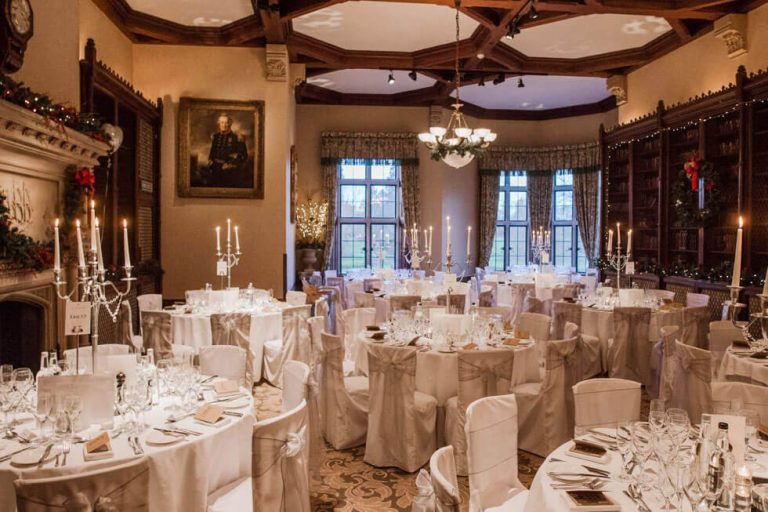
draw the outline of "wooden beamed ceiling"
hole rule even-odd
[[[473,83],[500,73],[589,76],[605,77],[624,73],[648,63],[712,29],[713,21],[729,13],[743,13],[767,2],[768,0],[536,0],[534,5],[540,16],[533,21],[527,15],[529,0],[462,0],[460,10],[479,24],[472,35],[460,43],[459,52],[463,83]],[[340,3],[345,0],[251,0],[254,14],[220,27],[193,27],[179,24],[134,10],[126,0],[92,0],[134,43],[231,46],[263,46],[269,43],[287,44],[291,62],[306,64],[308,77],[342,69],[386,69],[415,70],[437,81],[433,86],[408,92],[388,95],[344,94],[308,84],[297,87],[297,101],[309,103],[397,105],[448,104],[453,90],[454,44],[450,43],[411,52],[348,50],[293,31],[291,24],[294,18]],[[530,57],[501,42],[511,21],[518,20],[520,29],[590,14],[628,14],[664,17],[673,29],[644,46],[605,54],[573,59]],[[401,2],[454,6],[454,0],[397,0]],[[502,111],[490,111],[468,105],[477,114],[503,119]],[[547,116],[550,111],[526,113],[514,112],[506,116],[523,119],[527,115]],[[606,111],[609,100],[590,105],[593,111]]]

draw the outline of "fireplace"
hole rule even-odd
[[[5,300],[0,302],[0,354],[0,361],[6,364],[12,364],[14,368],[23,367],[29,367],[36,373],[39,368],[39,353],[46,348],[45,335],[46,324],[45,315],[45,309],[42,305],[22,300]]]

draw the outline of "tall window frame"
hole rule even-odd
[[[514,265],[527,265],[529,248],[529,225],[527,175],[526,171],[501,171],[499,181],[499,199],[497,216],[496,229],[489,265],[496,270],[503,271]]]
[[[334,253],[334,265],[341,275],[354,268],[380,268],[380,254],[384,255],[384,268],[397,268],[399,261],[398,255],[402,229],[399,223],[402,215],[401,166],[399,160],[345,159],[340,161],[337,170],[338,174],[336,210],[337,217]],[[384,245],[382,254],[382,240]]]
[[[564,267],[571,267],[580,273],[586,273],[588,262],[579,231],[574,197],[573,178],[573,171],[569,169],[560,169],[555,172],[553,178],[553,190],[551,232],[552,230],[551,245],[551,261],[555,266]]]

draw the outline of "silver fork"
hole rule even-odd
[[[67,457],[69,453],[71,448],[69,443],[66,443],[63,450],[63,455],[62,466],[65,466],[67,463]]]

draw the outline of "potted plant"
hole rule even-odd
[[[321,202],[309,201],[298,206],[296,214],[296,248],[301,251],[301,261],[304,266],[304,271],[314,271],[318,260],[318,252],[323,250],[325,242],[326,224],[327,220],[328,206],[328,202]]]

